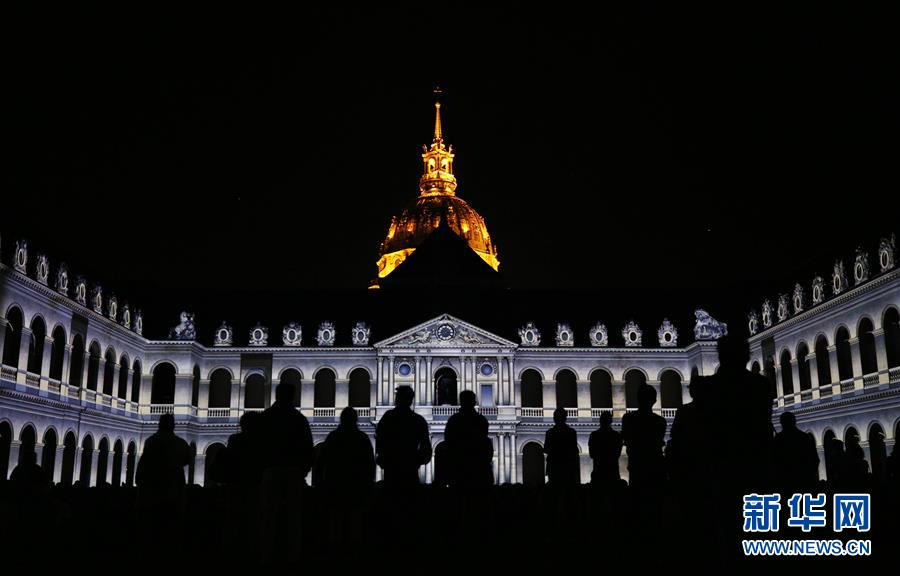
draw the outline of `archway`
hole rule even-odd
[[[89,349],[88,366],[87,385],[87,389],[97,391],[100,355],[101,353],[99,344],[95,341],[91,343]]]
[[[210,408],[228,408],[231,404],[231,398],[232,380],[230,372],[222,367],[213,371],[210,376],[208,406]]]
[[[371,384],[369,372],[363,368],[356,368],[349,374],[349,405],[355,407],[369,407],[371,400]]]
[[[830,357],[827,340],[824,335],[820,335],[816,340],[815,349],[818,382],[820,389],[820,395],[825,396],[831,395],[831,378]]]
[[[675,370],[665,370],[660,377],[660,388],[661,404],[662,408],[679,408],[682,404],[682,384],[680,375]]]
[[[116,396],[120,399],[124,400],[127,399],[128,374],[129,364],[127,356],[123,355],[120,360],[119,365],[119,373],[117,391]]]
[[[100,486],[107,483],[108,462],[109,448],[109,443],[106,438],[102,438],[98,446],[97,472],[95,485]]]
[[[162,362],[153,369],[151,384],[151,404],[174,404],[175,389],[176,383],[176,369],[174,365],[167,362]]]
[[[543,388],[541,375],[537,370],[531,369],[527,369],[521,375],[521,403],[522,407],[533,408],[541,408],[543,405]]]
[[[76,388],[82,387],[82,376],[84,365],[85,346],[83,337],[79,334],[76,334],[73,339],[72,348],[70,358],[69,386]]]
[[[112,349],[108,349],[104,358],[104,371],[102,393],[108,396],[112,396],[114,392],[115,371],[116,365],[116,360],[114,351]]]
[[[245,392],[244,407],[255,409],[265,408],[266,400],[266,379],[262,374],[254,373],[247,377],[245,385]]]
[[[811,373],[808,358],[809,351],[806,344],[801,342],[797,350],[798,375],[799,381],[799,388],[801,392],[811,390]]]
[[[794,386],[790,352],[785,349],[782,353],[780,359],[780,366],[782,381],[782,391],[785,398],[785,403],[792,403],[793,401]]]
[[[761,367],[759,362],[757,361],[753,361],[751,365],[751,372],[754,374],[760,374],[761,370]]]
[[[135,477],[136,467],[136,446],[133,441],[128,444],[126,460],[126,473],[125,484],[128,486],[133,486]]]
[[[886,355],[888,367],[893,368],[900,366],[900,314],[896,308],[891,307],[886,310],[883,316],[884,341],[886,349]]]
[[[529,442],[524,445],[522,452],[522,463],[523,484],[527,486],[543,486],[545,483],[545,467],[544,454],[541,445],[536,442]]]
[[[79,481],[85,486],[91,486],[91,480],[93,450],[94,446],[92,437],[88,435],[83,438],[82,445],[82,449],[79,476]]]
[[[73,432],[69,432],[65,435],[60,482],[64,485],[72,485],[74,478],[75,462],[76,458],[77,440]]]
[[[9,474],[9,458],[12,439],[12,429],[9,423],[5,421],[0,421],[0,480],[4,480],[8,478]]]
[[[570,408],[577,408],[577,379],[575,373],[567,369],[563,369],[557,372],[555,384],[556,390],[556,399],[557,407]]]
[[[849,341],[849,332],[846,327],[841,326],[836,333],[835,342],[836,352],[838,363],[839,378],[842,382],[853,378],[853,371],[850,346]]]
[[[871,425],[868,432],[870,459],[872,473],[875,480],[880,481],[886,480],[887,476],[887,455],[884,430],[880,424],[876,422]]]
[[[192,379],[192,383],[191,406],[195,407],[199,405],[200,385],[201,376],[199,366],[195,365],[193,369]]]
[[[121,485],[123,457],[123,445],[121,439],[117,439],[115,443],[114,442],[112,465],[112,479],[111,483],[115,488]]]
[[[16,306],[12,306],[7,312],[6,319],[5,337],[3,351],[3,364],[15,368],[19,368],[19,357],[21,345],[21,339],[23,324],[23,315],[21,309]]]
[[[280,384],[284,384],[291,385],[294,390],[294,396],[293,405],[299,408],[302,404],[302,374],[296,369],[291,368],[283,371],[280,378]]]
[[[613,405],[612,394],[612,378],[609,372],[603,369],[595,369],[590,376],[590,386],[591,408],[599,408],[612,409]]]
[[[860,321],[858,332],[860,360],[863,375],[872,374],[878,372],[876,351],[875,344],[875,340],[873,332],[874,328],[872,322],[869,318],[864,318]]]
[[[26,425],[20,433],[20,440],[18,464],[21,465],[32,462],[31,458],[34,456],[36,461],[36,433],[35,428],[31,425]]]
[[[132,366],[132,384],[131,401],[135,403],[140,401],[142,370],[141,364],[139,360],[135,359]]]
[[[435,405],[458,405],[457,380],[457,376],[455,371],[451,368],[446,366],[437,370],[434,375],[435,396]]]
[[[41,374],[43,362],[43,356],[46,339],[46,327],[42,318],[36,315],[31,322],[31,334],[30,338],[27,371],[33,374]]]
[[[647,382],[646,375],[638,369],[630,369],[625,374],[626,408],[630,408],[634,409],[638,408],[638,389]]]
[[[57,445],[57,434],[52,428],[48,428],[45,432],[43,440],[43,448],[41,458],[40,465],[46,475],[46,477],[52,481],[55,472]]]
[[[335,372],[328,368],[322,368],[316,372],[314,380],[314,407],[334,407],[336,398],[336,387],[335,383],[336,377]]]

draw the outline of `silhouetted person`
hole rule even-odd
[[[372,444],[368,436],[357,427],[358,412],[353,407],[345,407],[341,413],[339,426],[328,435],[322,446],[319,458],[321,470],[321,481],[329,511],[329,533],[331,544],[347,543],[355,545],[362,541],[362,517],[363,509],[371,493],[375,478],[375,462]]]
[[[845,445],[845,470],[847,487],[853,490],[861,490],[866,487],[869,471],[869,464],[865,459],[865,453],[860,444],[859,436],[850,434]]]
[[[8,562],[18,557],[40,558],[41,547],[34,535],[52,526],[54,509],[51,493],[51,484],[44,470],[37,463],[37,454],[33,449],[21,455],[21,461],[13,470],[9,479],[9,493],[0,490],[0,516],[9,513],[4,519],[4,523],[15,527],[6,541],[5,547],[9,554]],[[4,496],[10,497],[9,507],[5,506]]]
[[[493,456],[493,445],[488,435],[488,420],[475,410],[476,396],[472,390],[466,390],[459,394],[460,410],[448,419],[445,429],[444,438],[447,448],[450,485],[465,490],[488,487],[493,484],[492,460]]]
[[[622,419],[622,437],[628,454],[629,483],[636,490],[658,487],[663,482],[665,470],[662,450],[666,431],[666,422],[663,417],[654,413],[653,409],[657,396],[656,391],[652,386],[645,384],[639,387],[637,393],[638,409],[625,414]]]
[[[151,532],[148,536],[152,543],[151,549],[156,554],[178,554],[177,543],[181,541],[177,532],[181,529],[184,509],[185,487],[184,468],[190,463],[191,451],[188,443],[175,434],[175,422],[173,414],[163,414],[160,418],[157,431],[146,440],[142,454],[137,466],[136,475],[139,509],[143,518],[142,525]]]
[[[49,487],[49,481],[46,474],[40,465],[37,464],[37,454],[32,450],[22,455],[22,460],[13,470],[9,479],[16,487],[29,493],[37,491],[42,492]]]
[[[546,431],[543,451],[547,456],[547,470],[549,482],[560,487],[569,487],[579,484],[580,470],[579,454],[576,433],[567,423],[567,413],[565,408],[559,407],[554,410],[554,426]]]
[[[779,490],[782,494],[811,493],[815,491],[818,480],[818,470],[819,460],[814,437],[810,434],[802,431],[797,427],[795,414],[789,412],[785,412],[780,415],[781,432],[777,433],[774,439],[774,458]]]
[[[229,521],[226,527],[228,549],[240,549],[244,551],[240,558],[249,565],[257,563],[259,559],[258,543],[259,527],[259,492],[262,475],[265,464],[264,423],[262,413],[253,411],[242,415],[240,419],[240,432],[230,436],[225,450],[219,452],[224,464],[229,507]]]
[[[612,412],[606,411],[601,413],[598,429],[591,433],[589,440],[589,453],[593,463],[591,478],[593,484],[603,485],[616,483],[620,481],[619,462],[623,446],[621,434],[612,428]]]
[[[292,405],[296,387],[283,381],[276,389],[276,401],[263,412],[263,429],[266,460],[261,482],[261,548],[263,562],[267,564],[296,564],[300,557],[302,505],[302,492],[306,485],[306,477],[311,469],[313,458],[312,436],[308,420]]]
[[[419,483],[418,468],[431,460],[432,450],[427,422],[423,417],[411,409],[415,393],[410,386],[398,386],[395,393],[395,407],[387,411],[378,423],[376,429],[376,461],[383,470],[385,484],[391,486],[412,486]]]

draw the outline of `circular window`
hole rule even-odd
[[[566,342],[570,340],[570,333],[566,331],[561,331],[560,336],[561,341],[562,341]]]
[[[228,331],[224,328],[219,330],[218,335],[219,340],[223,341],[227,340],[228,336]]]
[[[628,333],[628,338],[630,342],[636,342],[637,340],[637,334],[634,330]]]
[[[799,310],[802,306],[802,302],[801,298],[798,296],[794,298],[794,307]]]
[[[263,331],[258,328],[253,330],[253,336],[254,340],[259,341],[263,340]]]
[[[24,266],[26,262],[26,253],[24,250],[20,250],[17,255],[17,262],[20,266]]]
[[[331,331],[326,329],[322,333],[322,339],[327,342],[331,340],[332,338],[332,333]]]
[[[42,276],[46,276],[48,272],[47,268],[47,264],[46,261],[42,261],[40,265],[40,275]]]
[[[671,342],[673,338],[672,337],[672,333],[670,332],[665,332],[663,338],[666,343]]]
[[[404,376],[408,376],[411,372],[412,370],[410,365],[406,363],[404,363],[399,366],[398,370],[399,374],[403,375]]]
[[[448,324],[444,324],[439,327],[437,331],[437,335],[440,340],[446,341],[452,339],[454,336],[454,330],[452,326]]]
[[[484,376],[488,376],[492,375],[494,370],[492,365],[488,363],[486,363],[481,366],[480,371]]]
[[[863,276],[863,268],[862,264],[857,263],[854,270],[856,280],[858,281],[862,280]]]
[[[535,338],[534,332],[531,330],[527,330],[525,333],[524,338],[526,342],[533,342]]]
[[[887,250],[881,252],[880,259],[881,267],[883,268],[887,268],[890,264],[890,256]]]
[[[818,285],[813,288],[813,298],[815,301],[819,301],[821,297],[821,290]]]
[[[288,340],[291,342],[296,341],[297,337],[297,331],[294,329],[289,329],[287,333]]]
[[[835,276],[833,280],[833,288],[835,292],[839,292],[842,288],[842,284],[841,281],[840,276]]]

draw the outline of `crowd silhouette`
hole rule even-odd
[[[357,412],[348,406],[316,454],[309,421],[293,405],[294,387],[282,382],[270,409],[244,414],[222,453],[208,467],[206,487],[186,485],[184,470],[192,454],[187,443],[176,435],[174,417],[161,415],[157,432],[148,438],[136,470],[136,487],[52,486],[33,453],[24,457],[0,491],[0,538],[25,558],[41,549],[33,535],[60,529],[67,533],[101,534],[129,549],[149,550],[154,561],[227,569],[258,566],[325,567],[332,561],[364,567],[386,562],[401,566],[440,558],[440,567],[464,567],[479,559],[479,566],[567,569],[600,565],[625,568],[712,567],[750,561],[740,555],[743,494],[860,491],[873,493],[873,511],[880,519],[870,537],[885,544],[879,554],[896,555],[887,542],[896,537],[900,496],[900,464],[895,444],[883,479],[872,477],[857,437],[827,444],[828,480],[819,477],[819,458],[813,437],[799,429],[791,411],[780,414],[778,432],[773,425],[771,387],[764,377],[747,371],[747,341],[726,336],[718,342],[720,367],[716,375],[692,377],[689,387],[691,401],[678,408],[666,442],[667,421],[653,411],[657,390],[646,384],[637,389],[637,410],[626,413],[616,431],[611,413],[604,413],[588,444],[593,467],[589,484],[581,485],[578,440],[563,408],[556,409],[544,442],[547,482],[546,486],[496,485],[492,467],[494,452],[487,419],[476,409],[476,394],[467,390],[459,394],[459,410],[445,422],[443,466],[430,485],[424,485],[422,467],[433,458],[427,421],[413,410],[414,391],[406,385],[395,389],[395,405],[378,420],[374,445],[358,425]],[[81,562],[76,538],[59,555],[37,559],[45,564]],[[622,450],[627,454],[628,482],[619,475]],[[376,483],[376,468],[383,470],[383,481]],[[311,471],[316,486],[306,486]]]

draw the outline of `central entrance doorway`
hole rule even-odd
[[[435,405],[458,405],[457,382],[457,376],[454,370],[448,367],[442,367],[435,372],[434,380],[435,392]]]

